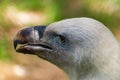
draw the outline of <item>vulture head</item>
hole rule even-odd
[[[120,77],[120,47],[118,42],[110,31],[101,23],[100,22],[90,18],[73,18],[71,19],[67,19],[53,23],[47,26],[48,27],[42,26],[32,27],[23,29],[18,32],[14,40],[14,46],[16,51],[22,53],[29,54],[33,54],[38,56],[43,59],[48,61],[54,64],[66,72],[70,80],[120,80],[119,75]]]

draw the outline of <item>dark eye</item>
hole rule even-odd
[[[65,43],[65,41],[66,41],[64,36],[60,35],[59,36],[61,43]]]

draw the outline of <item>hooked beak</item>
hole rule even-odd
[[[44,32],[46,28],[46,26],[36,26],[34,27],[26,28],[19,31],[16,36],[13,42],[14,43],[14,47],[16,51],[16,52],[28,54],[34,54],[35,52],[46,51],[44,50],[50,51],[53,49],[49,46],[50,45],[46,43],[41,41],[42,40],[40,40],[43,35]]]

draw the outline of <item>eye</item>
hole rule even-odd
[[[61,43],[65,43],[65,41],[66,41],[64,36],[60,35],[59,36]]]

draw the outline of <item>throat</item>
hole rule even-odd
[[[79,76],[78,72],[75,72],[77,71],[73,69],[75,68],[66,68],[65,71],[67,74],[69,80],[79,80]]]
[[[68,67],[64,68],[64,72],[65,71],[67,75],[69,80],[113,80],[108,76],[111,76],[105,73],[100,71],[94,67],[95,68],[87,67],[82,68],[84,67],[81,68],[81,66],[77,67],[75,67],[75,64],[73,67],[69,67],[68,69]]]
[[[94,69],[95,70],[89,70],[91,71],[86,70],[86,73],[84,70],[84,72],[81,70],[73,68],[68,68],[64,71],[67,73],[68,79],[69,80],[119,80],[117,77],[116,79],[114,75],[109,75],[109,73],[102,72]],[[114,77],[113,78],[113,76],[114,76]]]
[[[79,64],[81,63],[74,63],[76,64],[72,63],[74,64],[67,66],[69,65],[64,66],[63,69],[65,71],[68,76],[69,80],[91,80],[89,79],[87,79],[87,77],[96,75],[97,73],[97,71],[95,67],[90,63],[88,62],[90,61],[83,61],[84,63]],[[91,79],[92,80],[92,77]]]
[[[86,78],[88,78],[89,77],[90,79],[90,76],[92,76],[96,75],[95,74],[94,70],[93,72],[90,70],[88,70],[84,71],[79,69],[81,68],[66,68],[65,71],[67,74],[69,80],[90,80]],[[92,77],[91,77],[91,80],[92,80]]]

